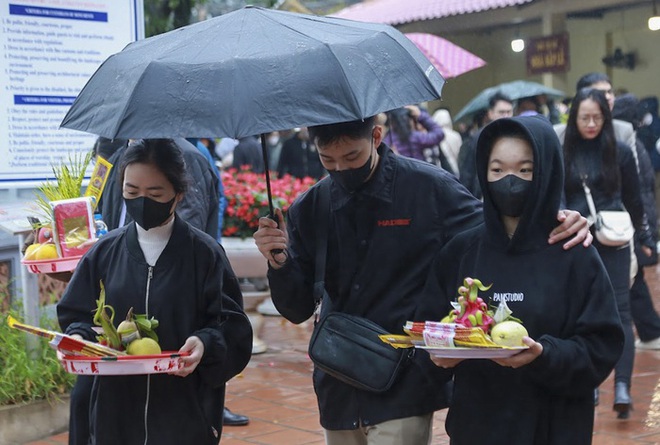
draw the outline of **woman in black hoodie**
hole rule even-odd
[[[608,375],[621,354],[623,335],[612,288],[601,260],[593,247],[565,250],[560,246],[547,244],[548,235],[554,226],[563,188],[563,164],[560,144],[549,122],[540,116],[499,119],[488,125],[480,135],[477,147],[477,173],[483,191],[485,224],[460,234],[441,251],[435,261],[426,291],[441,296],[447,314],[464,278],[470,276],[493,286],[480,296],[493,307],[505,299],[514,316],[522,320],[530,335],[523,340],[530,348],[508,359],[487,360],[433,359],[436,365],[452,369],[454,378],[454,392],[446,422],[446,429],[454,445],[470,444],[478,441],[498,445],[591,444],[594,412],[593,391]]]

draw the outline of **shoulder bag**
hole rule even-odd
[[[316,367],[335,378],[358,389],[378,393],[389,390],[410,360],[416,350],[397,349],[383,342],[378,335],[389,333],[376,323],[365,318],[340,312],[329,311],[330,300],[325,291],[324,276],[327,248],[329,209],[329,184],[324,184],[319,191],[319,210],[315,213],[320,216],[320,222],[317,228],[317,240],[315,270],[314,297],[318,308],[321,303],[326,307],[325,313],[316,324],[309,346],[308,353]]]
[[[635,231],[628,211],[596,211],[590,189],[583,178],[582,183],[591,215],[592,223],[595,224],[595,235],[597,239],[602,245],[614,247],[624,246],[632,240]]]

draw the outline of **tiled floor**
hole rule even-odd
[[[295,326],[278,317],[266,317],[262,338],[268,343],[269,348],[266,353],[255,355],[244,372],[228,384],[227,404],[233,411],[250,416],[250,425],[242,427],[225,427],[221,445],[320,445],[324,443],[322,430],[319,425],[315,395],[311,383],[312,365],[306,353],[307,341],[311,332],[311,324]],[[601,402],[597,408],[593,445],[606,445],[660,444],[660,351],[637,351],[633,383],[634,410],[629,420],[619,421],[612,410],[612,381],[611,376],[601,387]],[[443,425],[445,410],[435,415],[433,445],[449,444]],[[654,295],[656,308],[660,311],[660,267],[647,271],[647,279]],[[63,433],[28,445],[67,444],[67,434]]]

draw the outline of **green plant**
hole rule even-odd
[[[40,340],[39,348],[31,355],[27,347],[26,337],[30,335],[9,327],[6,321],[6,314],[2,314],[0,322],[0,343],[1,347],[0,360],[0,406],[16,404],[36,400],[57,398],[69,392],[75,381],[75,376],[66,372],[57,359],[55,350],[48,346],[45,340]],[[41,323],[45,329],[56,330],[55,322],[44,318]],[[18,311],[10,308],[9,313],[16,318],[22,319]]]
[[[94,153],[91,151],[85,154],[79,154],[69,155],[68,162],[64,162],[58,166],[52,165],[52,171],[56,182],[47,181],[36,187],[40,193],[36,195],[36,200],[37,204],[44,215],[46,221],[50,221],[52,212],[50,202],[59,200],[77,198],[81,196],[82,183],[89,164]]]

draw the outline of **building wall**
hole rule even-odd
[[[517,31],[522,38],[543,36],[542,23],[538,22],[486,31],[467,31],[446,36],[436,30],[422,31],[421,24],[416,24],[416,32],[434,32],[486,60],[488,64],[484,67],[449,80],[443,90],[443,100],[429,103],[431,110],[441,106],[448,108],[455,115],[469,100],[485,88],[504,82],[519,79],[525,79],[543,83],[566,92],[569,96],[573,95],[576,82],[581,75],[593,71],[606,72],[611,78],[615,88],[623,88],[641,97],[652,95],[660,96],[660,82],[658,74],[660,70],[660,31],[652,32],[647,28],[647,20],[651,12],[650,6],[637,6],[625,10],[608,13],[601,19],[566,19],[564,25],[569,36],[571,66],[567,73],[549,76],[527,76],[525,57],[525,52],[515,53],[510,50],[510,42]],[[606,67],[601,60],[604,56],[612,54],[618,46],[624,53],[636,52],[637,64],[634,70]]]

